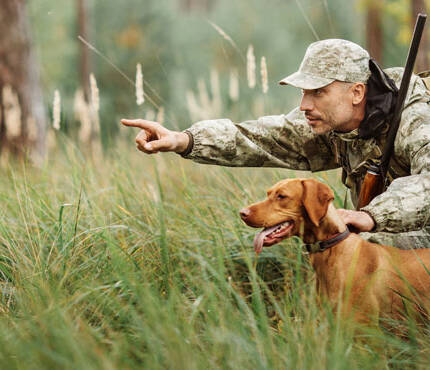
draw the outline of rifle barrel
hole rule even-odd
[[[381,173],[384,179],[388,170],[389,164],[394,148],[394,143],[401,119],[401,115],[403,108],[409,85],[415,62],[427,15],[419,13],[417,18],[413,35],[413,39],[410,46],[404,72],[401,83],[393,116],[393,120],[391,123],[387,139],[382,158],[380,163]]]

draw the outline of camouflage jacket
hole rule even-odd
[[[186,130],[193,135],[194,143],[192,149],[185,157],[200,163],[229,166],[276,167],[300,170],[320,171],[342,167],[342,182],[350,188],[353,202],[357,201],[360,185],[370,162],[378,162],[387,135],[388,123],[377,138],[358,139],[358,129],[345,133],[332,132],[322,135],[314,135],[306,121],[303,113],[297,108],[285,115],[261,117],[257,120],[234,123],[227,119],[209,120],[196,123]],[[430,97],[422,80],[414,75],[411,81],[395,143],[394,154],[390,164],[389,177],[390,183],[386,191],[377,197],[363,209],[373,217],[376,223],[375,231],[402,232],[422,229],[427,223],[430,213]],[[403,68],[392,68],[385,71],[399,87],[403,71]]]

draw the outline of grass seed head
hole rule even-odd
[[[94,74],[90,73],[90,80],[91,102],[92,120],[93,124],[92,129],[94,133],[100,131],[99,109],[100,109],[99,91],[96,80]]]
[[[55,90],[54,94],[53,109],[53,128],[57,130],[61,129],[60,128],[61,112],[61,99],[60,94],[58,90]]]
[[[194,92],[191,90],[187,90],[186,94],[186,98],[188,110],[192,121],[196,121],[199,119],[200,115],[200,108],[197,102]]]
[[[267,68],[266,59],[264,56],[261,58],[260,67],[261,76],[262,86],[262,90],[264,94],[266,94],[268,90],[268,75]]]
[[[220,116],[222,113],[222,102],[220,88],[219,76],[218,71],[214,68],[212,68],[210,72],[211,91],[212,99],[212,114],[216,116]]]
[[[99,95],[99,91],[96,80],[94,74],[91,73],[90,76],[90,82],[91,98],[91,102],[93,110],[98,113],[99,111],[100,106]]]
[[[252,45],[249,45],[247,53],[247,71],[248,85],[250,88],[254,88],[256,84],[256,79],[255,75],[256,69],[256,65],[254,53],[254,49]]]
[[[13,139],[19,137],[21,134],[21,110],[19,102],[18,95],[15,93],[10,85],[5,85],[3,88],[2,93],[4,121],[5,121],[6,135],[7,139]]]
[[[229,89],[229,96],[232,101],[238,101],[239,97],[239,86],[238,73],[236,69],[232,69],[230,72]]]
[[[143,78],[142,67],[140,63],[138,63],[136,67],[136,81],[135,85],[136,87],[136,102],[138,106],[142,105],[145,101],[144,97],[143,82]]]
[[[80,122],[79,136],[80,142],[86,143],[90,141],[91,135],[91,113],[90,108],[85,99],[83,91],[80,89],[76,91],[74,99],[74,111],[75,119]]]

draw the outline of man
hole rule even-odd
[[[200,163],[234,166],[254,166],[277,167],[301,170],[319,171],[342,167],[342,182],[350,188],[353,202],[357,202],[360,186],[368,166],[380,160],[403,69],[397,68],[382,71],[363,48],[349,41],[336,39],[317,41],[310,45],[298,71],[282,80],[279,84],[296,86],[302,90],[301,105],[286,115],[263,117],[255,121],[248,121],[236,124],[227,119],[200,121],[183,132],[170,131],[155,122],[140,120],[121,120],[124,125],[142,128],[136,139],[137,149],[149,154],[165,151],[172,151]],[[417,248],[430,247],[430,227],[427,222],[430,216],[430,99],[423,81],[417,76],[413,76],[408,91],[388,176],[389,188],[360,211],[339,210],[345,222],[362,232],[362,236],[372,241],[404,248]]]

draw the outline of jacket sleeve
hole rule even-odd
[[[383,231],[397,233],[418,230],[430,224],[430,108],[427,103],[419,102],[403,113],[402,120],[395,142],[395,156],[409,166],[411,175],[395,179],[390,185],[385,192],[378,196],[367,206],[362,209],[370,214],[374,218],[376,225],[374,232]]]
[[[197,122],[185,131],[192,135],[194,142],[191,152],[182,157],[201,163],[228,166],[259,167],[279,167],[298,170],[306,170],[317,171],[339,167],[336,163],[327,137],[314,135],[306,122],[302,112],[296,109],[286,115],[260,117],[258,120],[247,121],[240,123],[234,123],[228,119],[209,120]]]

